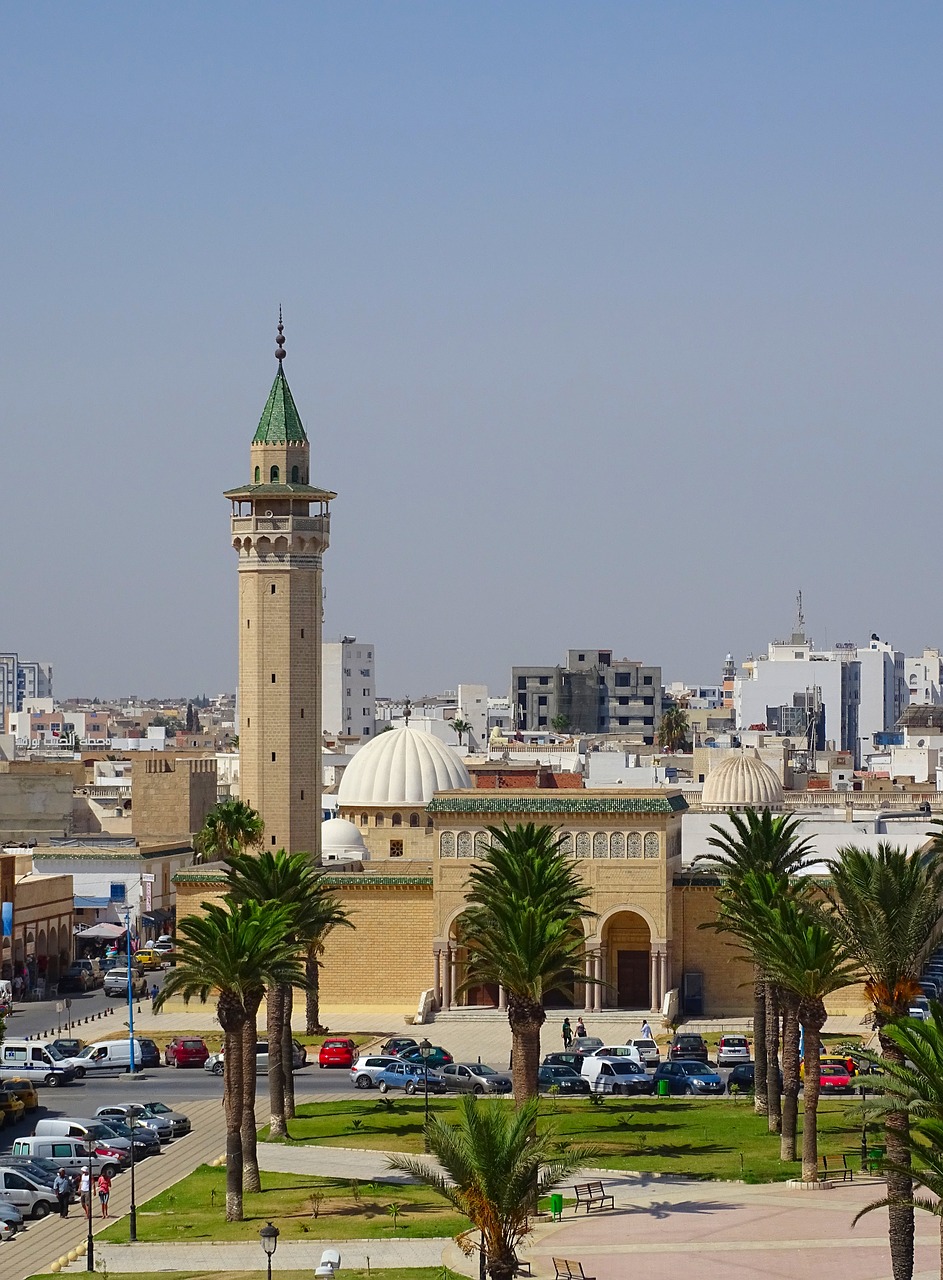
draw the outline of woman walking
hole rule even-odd
[[[108,1208],[111,1186],[111,1180],[103,1170],[98,1179],[97,1187],[101,1208],[101,1217],[105,1220],[108,1216]]]
[[[569,1018],[565,1016],[562,1026],[562,1036],[564,1051],[569,1050],[573,1037],[571,1024]]]

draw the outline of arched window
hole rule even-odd
[[[565,832],[560,834],[560,850],[562,854],[572,856],[573,850],[573,840],[572,833]]]
[[[625,858],[625,835],[621,832],[616,832],[612,834],[610,841],[610,857],[615,858]]]
[[[659,855],[659,838],[657,833],[653,832],[647,832],[644,837],[644,858],[657,858]]]
[[[392,824],[394,827],[398,827],[402,825],[402,814],[396,811],[392,816]]]
[[[272,466],[270,470],[270,483],[277,484],[279,483],[279,470],[278,466]]]
[[[369,816],[365,813],[361,813],[360,825],[363,827],[367,827],[369,822]]]
[[[453,832],[445,831],[440,834],[440,842],[439,849],[440,857],[455,857],[455,836]]]
[[[487,856],[490,849],[490,839],[487,832],[483,831],[475,832],[474,847],[474,857],[481,858]]]
[[[256,465],[254,472],[254,482],[258,484],[261,480],[261,474],[260,467]]]
[[[642,838],[641,833],[635,831],[628,833],[627,842],[627,856],[630,858],[638,858],[642,856]]]
[[[411,813],[409,819],[409,826],[412,828],[418,828],[420,825],[420,816],[416,813]]]
[[[604,858],[608,856],[609,848],[609,840],[608,835],[604,832],[596,832],[593,836],[593,858]]]
[[[581,831],[576,834],[576,855],[578,858],[585,857],[589,857],[591,853],[591,838],[589,833],[585,831]]]
[[[457,857],[469,857],[473,856],[473,842],[472,833],[468,831],[459,831],[457,839]]]
[[[384,815],[379,813],[375,817],[375,826],[379,827],[384,825]]]
[[[299,467],[293,464],[291,472],[291,483],[299,483]]]

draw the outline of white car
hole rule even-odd
[[[638,1065],[643,1065],[639,1050],[631,1043],[618,1045],[602,1046],[587,1055],[587,1059],[598,1058],[626,1058]],[[582,1070],[583,1075],[587,1074],[585,1063]]]
[[[637,1050],[643,1066],[647,1067],[656,1067],[660,1064],[661,1058],[660,1051],[655,1040],[646,1038],[629,1039],[626,1043]]]
[[[719,1067],[733,1066],[751,1062],[749,1042],[745,1036],[734,1034],[730,1035],[726,1034],[721,1036],[718,1045],[716,1062]]]
[[[393,1056],[385,1055],[360,1055],[350,1070],[350,1081],[356,1088],[367,1089],[376,1087],[376,1077],[382,1071],[395,1064],[399,1059]]]
[[[42,1218],[48,1215],[54,1208],[58,1208],[57,1198],[51,1187],[43,1185],[14,1167],[0,1167],[0,1198],[13,1204],[25,1217]]]

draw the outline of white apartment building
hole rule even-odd
[[[943,705],[943,655],[938,648],[925,648],[922,655],[918,657],[904,659],[904,677],[909,704],[934,705]]]
[[[53,669],[51,664],[34,661],[21,662],[15,652],[0,653],[0,732],[5,732],[9,714],[22,710],[26,700],[52,698]]]
[[[874,737],[894,729],[907,702],[904,655],[872,633],[868,648],[857,648],[856,655],[860,670],[860,689],[858,715],[858,747],[857,758],[860,764],[879,744]]]
[[[376,711],[375,648],[372,643],[359,641],[354,637],[345,636],[340,641],[322,643],[322,729],[331,736],[346,735],[362,739],[372,738],[376,731]]]

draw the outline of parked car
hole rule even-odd
[[[0,1115],[4,1126],[17,1123],[24,1116],[26,1109],[24,1102],[15,1092],[0,1088]]]
[[[351,1038],[331,1037],[323,1042],[319,1050],[318,1062],[319,1068],[333,1067],[350,1069],[353,1065],[357,1055],[356,1044]]]
[[[153,945],[153,950],[165,956],[174,950],[174,940],[168,935],[161,935]]]
[[[77,1038],[59,1038],[51,1042],[51,1045],[62,1058],[69,1058],[77,1056],[85,1045],[86,1042]]]
[[[209,1055],[203,1069],[221,1077],[224,1073],[224,1050]],[[268,1042],[260,1039],[256,1044],[256,1072],[267,1073],[268,1069]],[[292,1071],[297,1070],[306,1064],[307,1060],[306,1049],[296,1040],[292,1040],[293,1052]]]
[[[129,979],[129,971],[127,967],[110,969],[105,975],[104,982],[104,992],[106,996],[127,999],[129,991],[129,981],[132,997],[146,997],[149,990],[147,980],[143,972],[132,966]]]
[[[1,1157],[3,1166],[21,1169],[29,1176],[45,1184],[51,1185],[55,1178],[61,1165],[53,1159],[33,1158],[6,1153]],[[67,1174],[72,1177],[73,1173],[66,1169]],[[77,1173],[74,1180],[77,1182]]]
[[[820,1061],[820,1088],[823,1093],[850,1093],[854,1091],[853,1077],[856,1073],[854,1066],[845,1059],[836,1057],[823,1056]],[[805,1075],[805,1062],[800,1065],[800,1076],[804,1081]]]
[[[156,1154],[160,1151],[160,1139],[157,1133],[142,1126],[135,1125],[133,1131],[128,1124],[116,1117],[110,1117],[106,1120],[102,1118],[96,1117],[96,1123],[102,1126],[114,1136],[115,1140],[121,1140],[127,1143],[133,1143],[135,1160],[144,1156]]]
[[[164,1055],[164,1064],[177,1068],[193,1066],[202,1068],[209,1056],[209,1051],[204,1039],[197,1037],[175,1037],[165,1046]]]
[[[155,1116],[168,1120],[172,1126],[174,1139],[185,1136],[191,1132],[191,1122],[185,1114],[177,1112],[158,1101],[147,1101],[130,1105],[139,1108],[142,1113],[148,1116]]]
[[[448,1063],[441,1067],[440,1073],[449,1089],[459,1092],[469,1092],[479,1095],[487,1093],[506,1094],[512,1091],[514,1085],[510,1076],[496,1071],[489,1066],[478,1063]]]
[[[441,1046],[433,1046],[424,1059],[420,1050],[418,1046],[414,1048],[405,1050],[398,1056],[406,1062],[420,1063],[425,1062],[430,1069],[437,1069],[454,1061],[453,1056]]]
[[[367,1089],[375,1087],[377,1077],[381,1071],[395,1064],[397,1060],[396,1056],[385,1054],[378,1055],[360,1055],[350,1069],[350,1078],[355,1087],[362,1089]]]
[[[428,1077],[428,1092],[433,1093],[445,1093],[447,1088],[442,1076],[430,1069],[427,1073],[423,1066],[401,1060],[377,1074],[377,1086],[382,1094],[394,1089],[402,1089],[408,1094],[424,1092],[426,1087],[426,1074]]]
[[[73,992],[84,993],[92,989],[92,981],[88,972],[83,966],[81,962],[73,962],[59,979],[58,990],[60,994]]]
[[[395,1056],[399,1056],[403,1050],[418,1046],[418,1042],[414,1038],[408,1037],[393,1037],[385,1042],[380,1049],[381,1054]]]
[[[727,1090],[729,1094],[740,1093],[752,1093],[755,1089],[755,1063],[751,1062],[734,1065],[727,1078]],[[780,1093],[782,1092],[783,1084],[782,1070],[779,1074]]]
[[[717,1065],[721,1067],[732,1066],[750,1061],[750,1046],[746,1037],[742,1035],[722,1035],[719,1040],[717,1052]]]
[[[642,1066],[639,1051],[630,1043],[618,1045],[603,1046],[586,1055],[586,1059],[599,1058],[625,1058]],[[584,1065],[581,1073],[586,1074],[586,1069]]]
[[[44,1185],[12,1166],[1,1166],[0,1171],[0,1198],[13,1204],[23,1215],[38,1219],[47,1216],[53,1208],[57,1206],[57,1200],[51,1185]]]
[[[162,1065],[161,1053],[155,1041],[145,1037],[137,1037],[141,1052],[139,1065],[147,1069],[158,1067]]]
[[[636,1049],[642,1064],[646,1067],[655,1067],[661,1062],[661,1055],[657,1044],[653,1039],[637,1038],[626,1042]]]
[[[670,1061],[684,1060],[689,1062],[696,1061],[707,1064],[708,1058],[708,1052],[706,1043],[701,1035],[689,1033],[676,1033],[670,1043],[668,1056]]]
[[[95,1116],[109,1122],[116,1119],[131,1128],[131,1121],[136,1132],[143,1127],[156,1134],[161,1143],[169,1142],[174,1136],[172,1123],[164,1117],[147,1115],[138,1104],[111,1104],[97,1109]]]
[[[144,948],[137,951],[134,955],[134,964],[144,972],[159,971],[164,968],[166,961],[163,954],[155,949],[149,948]]]
[[[39,1105],[38,1093],[33,1082],[27,1079],[18,1077],[0,1078],[0,1088],[15,1093],[23,1103],[27,1112],[36,1110]]]
[[[725,1088],[723,1080],[715,1071],[704,1063],[694,1060],[681,1060],[663,1063],[657,1068],[652,1079],[656,1091],[660,1080],[667,1080],[670,1094],[724,1094]]]
[[[652,1078],[641,1064],[627,1057],[601,1058],[589,1056],[584,1064],[583,1075],[589,1085],[592,1092],[605,1094],[626,1095],[651,1094],[653,1090]]]
[[[595,1050],[603,1047],[604,1041],[598,1037],[588,1036],[576,1037],[571,1043],[570,1050],[574,1052],[585,1054],[590,1054]]]
[[[929,1002],[925,997],[917,997],[911,999],[908,1015],[913,1018],[923,1021],[929,1020],[930,1013]]]
[[[577,1074],[581,1074],[582,1066],[586,1055],[569,1051],[564,1051],[545,1054],[542,1065],[567,1066]]]
[[[14,1140],[12,1150],[11,1165],[22,1159],[33,1160],[38,1159],[55,1161],[56,1168],[64,1168],[69,1175],[77,1178],[83,1169],[88,1167],[90,1159],[93,1177],[104,1171],[112,1179],[130,1163],[127,1151],[106,1145],[105,1141],[93,1140],[91,1159],[84,1137],[72,1136],[49,1135],[34,1135]]]
[[[587,1094],[591,1091],[589,1082],[570,1066],[543,1063],[538,1069],[538,1086],[541,1092],[547,1092],[553,1087],[561,1094]]]

